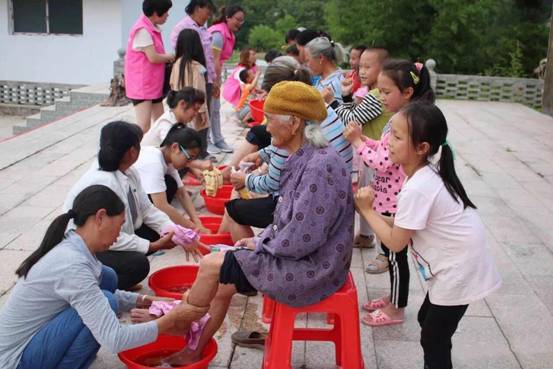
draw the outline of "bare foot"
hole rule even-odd
[[[387,315],[392,319],[395,320],[403,320],[404,318],[404,308],[398,308],[394,305],[391,303],[380,309],[383,312]]]
[[[182,350],[166,358],[164,361],[169,364],[173,366],[180,366],[189,365],[198,361],[201,359],[201,350],[192,351],[187,347]]]
[[[143,323],[151,321],[156,319],[156,316],[150,314],[148,309],[147,309],[133,308],[135,309],[131,309],[130,313],[131,317],[131,321],[136,324],[137,323]]]

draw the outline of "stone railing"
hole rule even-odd
[[[435,73],[436,62],[432,59],[428,59],[425,64],[430,73],[432,86],[436,94],[437,98],[467,100],[493,101],[510,102],[520,103],[529,107],[540,109],[542,105],[542,97],[544,85],[543,80],[535,79],[481,76],[467,75],[439,74]]]
[[[73,89],[83,87],[83,85],[60,84],[54,83],[39,83],[31,82],[9,81],[0,81],[0,104],[28,105],[41,106],[45,106],[54,104],[55,100],[69,95],[70,91]]]

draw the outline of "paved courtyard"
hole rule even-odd
[[[456,168],[471,198],[476,204],[487,228],[488,239],[503,278],[503,287],[487,299],[470,306],[454,337],[453,362],[456,369],[516,369],[553,369],[553,119],[521,105],[515,104],[442,100],[438,102],[448,119],[450,130],[449,140],[456,153]],[[0,306],[4,303],[16,280],[14,271],[23,259],[37,247],[50,221],[59,214],[63,200],[71,186],[89,166],[96,153],[100,127],[115,119],[134,120],[132,107],[109,108],[96,106],[36,130],[0,143]],[[366,369],[404,369],[423,368],[416,313],[424,297],[423,287],[412,268],[409,303],[405,324],[378,328],[361,327],[363,355]],[[236,296],[225,321],[217,336],[219,351],[210,368],[257,369],[261,367],[262,351],[233,347],[229,336],[239,328],[268,329],[260,322],[261,298]],[[387,274],[374,276],[364,273],[364,263],[375,252],[355,250],[352,269],[361,302],[385,294],[389,284]],[[332,344],[323,343],[296,343],[293,352],[295,368],[324,369],[335,368]],[[179,248],[152,257],[152,272],[165,266],[185,263],[184,254]],[[113,369],[124,368],[115,355],[102,350],[92,368],[97,369]],[[238,127],[222,127],[230,144],[239,144],[245,131]],[[318,314],[300,317],[296,325],[319,326],[325,322]],[[195,202],[201,207],[202,199],[196,195]],[[221,156],[219,161],[224,162],[228,158]]]

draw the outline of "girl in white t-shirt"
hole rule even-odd
[[[418,271],[427,284],[428,292],[417,316],[421,329],[421,342],[424,352],[425,369],[451,369],[451,339],[469,304],[485,297],[500,286],[501,280],[486,242],[484,226],[476,211],[476,207],[469,199],[455,171],[452,151],[446,140],[448,130],[445,118],[437,106],[416,102],[405,107],[392,117],[392,132],[389,143],[390,158],[393,162],[401,165],[407,177],[398,198],[396,217],[391,221],[382,217],[373,209],[374,191],[369,187],[361,188],[356,195],[356,206],[380,239],[392,250],[397,252],[403,249],[408,242]]]
[[[162,143],[160,148],[149,146],[143,147],[137,161],[133,166],[139,174],[143,189],[157,208],[167,214],[174,223],[187,228],[197,229],[202,233],[211,233],[202,224],[195,209],[194,205],[182,182],[178,170],[186,167],[200,154],[201,140],[199,134],[194,130],[181,123],[177,123],[172,126]],[[191,219],[188,219],[170,204],[175,196]]]
[[[159,147],[162,142],[173,125],[177,123],[182,123],[187,124],[196,117],[200,109],[205,102],[205,93],[192,87],[184,87],[182,90],[176,91],[171,90],[167,96],[167,104],[170,109],[157,119],[145,134],[141,142],[141,146],[152,146]]]

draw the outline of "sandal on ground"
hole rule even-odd
[[[363,304],[362,309],[369,312],[372,312],[376,310],[380,309],[384,307],[389,304],[383,299],[385,298],[378,298],[380,299],[370,300],[367,303]]]
[[[233,333],[231,337],[232,343],[238,346],[244,347],[253,348],[264,350],[265,344],[265,340],[268,334],[264,332],[250,331],[238,331]]]
[[[354,241],[353,246],[356,248],[374,248],[375,246],[375,239],[374,235],[366,236],[359,234],[354,238]]]
[[[389,265],[388,260],[385,255],[380,254],[375,257],[377,258],[371,259],[369,260],[366,268],[365,271],[370,274],[380,274],[388,271]]]
[[[366,325],[371,326],[383,326],[388,325],[399,324],[403,323],[403,319],[392,319],[385,313],[379,309],[367,314],[361,318],[361,322]]]

